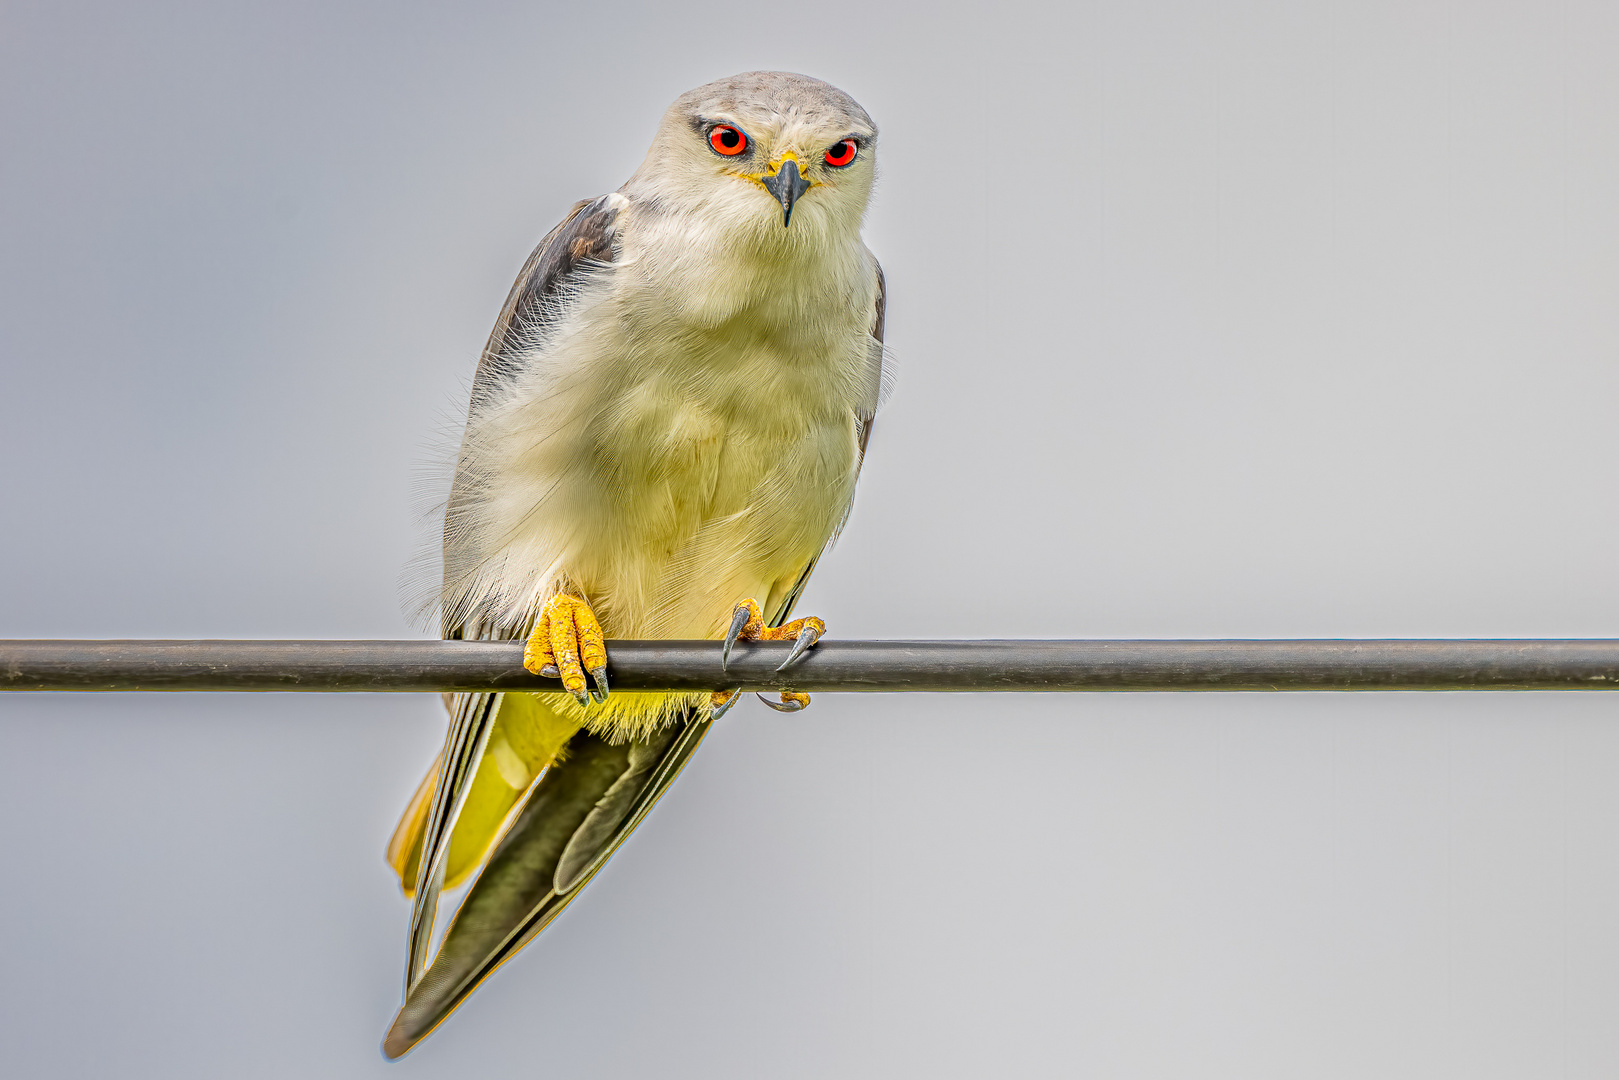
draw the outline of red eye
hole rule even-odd
[[[708,137],[711,147],[719,154],[730,157],[739,155],[747,149],[748,143],[747,137],[737,128],[727,125],[716,125],[709,133]]]
[[[852,163],[856,156],[858,149],[858,143],[853,139],[845,139],[834,145],[826,151],[824,160],[828,165],[841,168]]]

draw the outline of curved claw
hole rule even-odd
[[[776,671],[780,672],[797,661],[810,647],[814,645],[821,635],[821,630],[812,624],[806,623],[800,631],[787,657],[778,667]]]
[[[728,659],[733,647],[753,618],[753,614],[748,604],[744,602],[736,606],[722,646],[722,670],[728,667]]]
[[[610,693],[605,665],[590,669],[589,673],[596,686],[591,690],[591,695],[597,703],[604,702]]]
[[[538,673],[543,677],[552,678],[560,678],[560,670],[554,663],[543,665]]]
[[[710,708],[708,719],[712,721],[717,720],[730,710],[739,699],[741,686],[727,692],[717,692],[711,696]]]
[[[779,703],[771,700],[761,693],[755,695],[767,706],[777,712],[790,713],[801,711],[808,706],[810,698],[806,695],[783,691]]]

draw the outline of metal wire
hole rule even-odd
[[[785,672],[776,672],[789,643],[739,644],[723,669],[717,641],[618,641],[608,645],[610,679],[616,689],[686,691],[723,689],[886,692],[1123,691],[1559,690],[1619,688],[1619,639],[1384,640],[1083,640],[823,641]],[[558,681],[530,675],[521,667],[521,643],[468,641],[160,641],[0,640],[0,691],[228,691],[399,692],[561,689]]]

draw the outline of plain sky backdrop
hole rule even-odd
[[[688,87],[744,69],[803,70],[850,91],[881,124],[879,187],[866,235],[887,270],[899,388],[877,425],[852,523],[802,603],[843,637],[1598,636],[1618,635],[1619,8],[1608,0],[1024,3],[96,3],[0,3],[0,637],[400,637],[424,633],[402,614],[402,587],[483,340],[526,253],[574,201],[618,187],[638,163],[667,103]],[[728,715],[669,795],[578,903],[401,1064],[385,1064],[377,1045],[397,1003],[408,909],[381,857],[392,825],[442,738],[444,715],[432,696],[19,696],[0,701],[0,1071],[15,1077],[870,1077],[1595,1078],[1619,1075],[1619,696],[1566,694],[819,696],[808,714],[783,718],[750,701]]]

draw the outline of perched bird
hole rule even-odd
[[[517,278],[478,365],[443,533],[442,631],[445,638],[524,639],[528,670],[559,676],[567,692],[447,695],[451,721],[443,750],[405,812],[387,854],[413,904],[404,1002],[382,1045],[389,1058],[403,1055],[568,904],[662,794],[736,694],[608,693],[605,638],[653,638],[795,639],[794,658],[825,632],[820,619],[787,620],[815,565],[847,516],[883,385],[884,279],[860,232],[874,180],[877,129],[862,107],[838,88],[799,74],[753,71],[686,92],[667,111],[644,163],[618,191],[580,204],[541,242]],[[479,872],[431,963],[427,963],[438,894]],[[808,696],[783,692],[778,709],[805,707]]]

